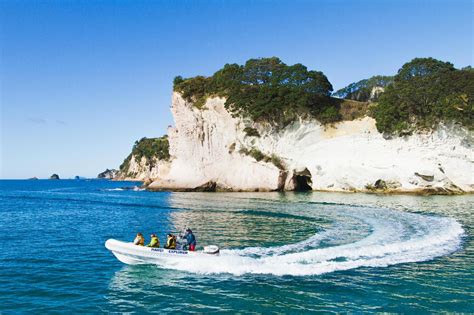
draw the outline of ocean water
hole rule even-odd
[[[473,196],[391,196],[360,194],[316,193],[157,193],[124,189],[137,184],[129,182],[70,180],[0,181],[0,314],[28,313],[179,312],[301,313],[314,311],[329,312],[381,312],[427,313],[444,311],[453,312],[474,312],[474,244],[472,238],[474,230]],[[198,249],[207,244],[216,244],[223,248],[221,256],[150,265],[127,266],[118,261],[103,245],[108,238],[132,241],[136,232],[157,233],[163,243],[166,232],[182,230],[185,226],[193,228],[198,240]]]

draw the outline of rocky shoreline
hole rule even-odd
[[[346,193],[350,194],[355,193],[372,194],[395,195],[419,195],[423,196],[438,195],[455,195],[474,194],[474,191],[462,191],[456,188],[450,189],[442,187],[427,187],[411,190],[385,189],[343,190],[315,189],[317,190],[309,190],[310,192],[339,193]],[[247,190],[241,189],[237,190],[233,189],[220,187],[214,182],[209,182],[202,185],[192,188],[166,187],[160,187],[145,185],[140,186],[148,191],[159,192],[217,192],[215,193],[224,192],[286,192],[281,190],[273,190],[261,189]]]

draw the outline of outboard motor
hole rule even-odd
[[[207,245],[209,246],[204,246],[203,252],[207,254],[218,255],[220,251],[219,247],[215,245]]]
[[[181,250],[186,250],[187,248],[187,242],[183,235],[179,235],[177,238],[176,243],[176,249]]]

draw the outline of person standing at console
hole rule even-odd
[[[186,228],[186,232],[185,236],[187,243],[189,251],[195,251],[196,243],[196,239],[192,231],[188,228],[187,230]]]

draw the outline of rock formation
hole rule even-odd
[[[102,179],[113,179],[117,176],[118,172],[117,170],[113,169],[106,169],[105,171],[98,174],[97,177],[97,178]]]
[[[58,174],[52,174],[49,179],[52,180],[59,180],[60,178]]]
[[[386,139],[376,130],[374,118],[366,117],[325,126],[314,120],[299,120],[278,131],[269,124],[257,124],[247,119],[232,116],[224,107],[225,100],[221,98],[209,98],[203,108],[197,108],[182,98],[179,93],[173,93],[172,111],[176,125],[168,130],[170,160],[158,160],[153,167],[145,167],[147,161],[135,161],[132,157],[128,170],[137,179],[153,179],[148,188],[153,190],[246,191],[305,190],[445,193],[474,192],[473,165],[473,133],[458,126],[441,126],[433,132]],[[250,128],[256,132],[249,133]]]

